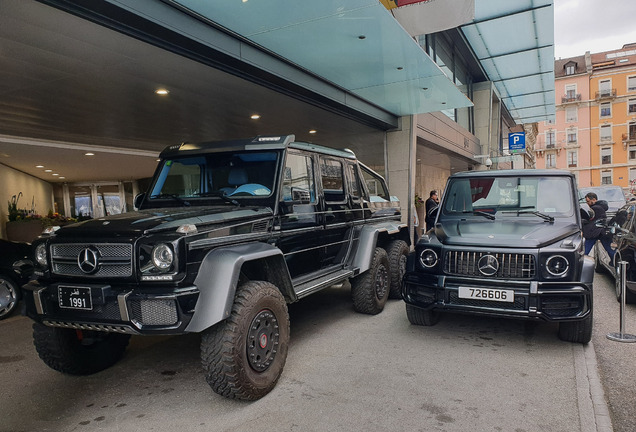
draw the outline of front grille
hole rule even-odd
[[[475,252],[457,251],[450,251],[446,253],[444,264],[444,272],[448,274],[465,276],[486,277],[508,279],[533,279],[536,274],[536,268],[535,257],[530,254],[504,253]],[[486,275],[479,270],[479,260],[486,255],[491,255],[495,257],[498,265],[497,270],[493,275]]]
[[[79,243],[75,244],[53,244],[51,247],[51,254],[52,272],[56,275],[110,278],[119,278],[132,276],[133,272],[133,249],[131,244],[114,243],[92,244]],[[95,250],[98,256],[98,262],[97,271],[90,273],[86,273],[80,268],[78,259],[83,251],[89,248]]]
[[[177,323],[178,317],[176,302],[170,299],[157,299],[155,300],[133,300],[131,303],[131,313],[133,320],[143,325],[172,325]]]

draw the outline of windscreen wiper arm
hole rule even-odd
[[[176,201],[177,201],[187,207],[191,205],[189,202],[183,199],[177,195],[175,194],[171,194],[163,193],[165,194],[161,194],[151,195],[150,198],[153,199],[170,198]]]
[[[462,213],[466,214],[470,214],[477,215],[485,217],[490,220],[495,220],[496,218],[495,216],[489,213],[482,211],[478,210],[475,210],[471,211],[463,211]]]

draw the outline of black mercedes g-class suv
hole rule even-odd
[[[399,202],[390,198],[385,179],[356,160],[354,153],[295,141],[293,135],[222,142],[174,145],[165,149],[148,191],[135,199],[138,211],[86,221],[61,228],[32,242],[37,279],[24,286],[26,313],[35,321],[33,336],[38,354],[49,367],[68,374],[90,374],[111,366],[122,357],[131,335],[202,333],[201,355],[207,381],[215,392],[228,397],[250,400],[261,398],[275,386],[285,364],[290,334],[287,304],[322,289],[350,279],[354,310],[369,314],[381,313],[389,295],[399,297],[409,249],[408,227],[401,222]]]
[[[409,258],[403,284],[403,295],[408,319],[412,324],[429,326],[437,323],[441,312],[458,312],[515,318],[538,319],[559,323],[559,338],[568,341],[586,343],[590,341],[593,322],[592,306],[593,260],[585,259],[575,177],[569,172],[553,170],[503,170],[499,171],[472,171],[455,174],[449,177],[438,212],[434,228],[422,236]]]

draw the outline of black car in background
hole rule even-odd
[[[0,320],[8,317],[16,308],[20,299],[20,286],[27,282],[33,269],[32,265],[28,258],[30,247],[29,243],[12,242],[0,239]]]
[[[616,296],[619,301],[621,296],[620,283],[620,267],[619,263],[622,261],[627,261],[626,276],[626,286],[625,299],[626,303],[636,303],[636,225],[634,222],[634,214],[636,211],[636,201],[632,201],[620,208],[617,212],[613,219],[609,221],[608,229],[609,235],[612,235],[612,246],[617,250],[614,259],[610,259],[609,255],[600,242],[597,242],[594,249],[595,267],[596,272],[607,272],[615,278]]]

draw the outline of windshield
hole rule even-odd
[[[463,178],[451,179],[445,192],[442,207],[442,215],[456,215],[484,219],[483,214],[499,217],[518,217],[522,216],[539,217],[546,219],[572,217],[574,213],[571,181],[565,177],[480,177],[478,178]]]
[[[272,195],[278,158],[278,153],[270,151],[268,152],[228,152],[166,160],[162,161],[162,165],[149,194],[149,199],[169,199],[181,201],[185,198],[214,197],[230,197],[235,200],[243,197],[256,198],[268,197]]]

